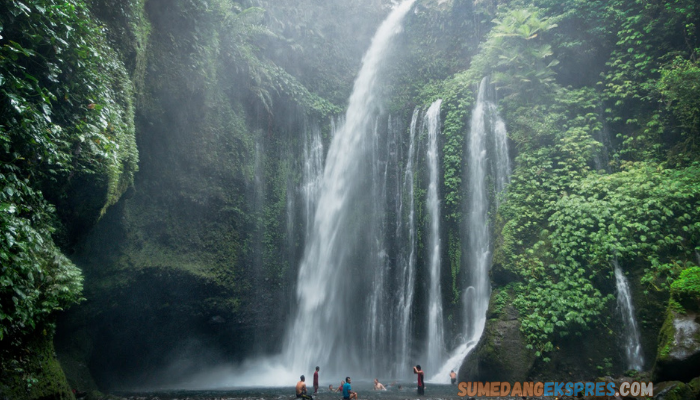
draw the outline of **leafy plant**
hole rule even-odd
[[[492,81],[501,89],[513,96],[538,96],[550,86],[555,83],[553,67],[558,64],[558,60],[550,58],[553,54],[551,45],[545,41],[543,35],[558,26],[549,19],[541,16],[541,12],[535,8],[514,8],[502,11],[494,21],[494,26],[489,33],[486,41],[482,45],[480,53],[475,59],[473,68],[480,72],[481,76],[492,75]]]
[[[105,181],[101,214],[118,199],[132,182],[137,163],[130,81],[121,61],[107,45],[102,30],[92,19],[84,3],[78,0],[1,1],[3,12],[0,16],[0,202],[0,258],[2,265],[0,280],[0,341],[17,340],[48,320],[50,314],[80,300],[82,285],[81,273],[62,253],[54,243],[52,235],[58,225],[54,206],[47,201],[41,189],[50,188],[55,199],[61,199],[72,179],[81,176]]]

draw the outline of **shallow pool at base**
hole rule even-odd
[[[296,399],[294,387],[280,388],[249,387],[251,388],[226,388],[214,390],[155,390],[144,392],[119,392],[115,394],[127,399],[139,400],[143,399],[178,400],[196,399],[201,400],[254,399],[287,400]],[[427,400],[450,399],[463,399],[457,395],[458,391],[457,385],[445,385],[427,384],[424,395],[418,396],[415,382],[407,383],[396,383],[388,387],[387,391],[373,391],[371,382],[359,382],[352,385],[353,391],[358,392],[358,400],[392,400],[415,399]],[[325,400],[342,400],[342,393],[330,392],[327,383],[324,388],[323,384],[316,395],[312,394],[314,399]],[[340,382],[333,384],[336,389]],[[311,393],[314,389],[309,387]]]

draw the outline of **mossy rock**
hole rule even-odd
[[[691,387],[679,381],[671,381],[669,382],[662,382],[654,386],[655,399],[660,400],[693,400],[697,398]]]
[[[696,399],[700,399],[700,376],[698,376],[690,381],[687,385],[690,389]]]
[[[8,343],[0,342],[4,349],[0,353],[0,400],[74,400],[75,398],[67,382],[63,371],[54,351],[53,338],[53,329],[49,327],[43,327],[36,330],[32,336],[25,339],[23,348],[16,348]]]
[[[658,351],[653,374],[655,382],[672,379],[687,382],[694,378],[700,365],[700,317],[694,312],[679,312],[675,302],[671,301],[663,325],[659,334]]]
[[[535,361],[535,353],[526,348],[526,342],[520,330],[520,322],[518,313],[509,303],[498,310],[494,310],[495,303],[493,300],[489,312],[490,316],[498,315],[498,318],[488,319],[480,341],[475,350],[468,356],[459,372],[460,381],[502,381],[513,382],[526,380]]]

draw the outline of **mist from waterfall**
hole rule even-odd
[[[438,383],[448,383],[450,370],[457,371],[465,358],[476,346],[484,330],[490,295],[489,271],[491,260],[491,229],[489,225],[489,212],[493,204],[493,210],[497,209],[500,196],[507,186],[511,170],[508,154],[506,126],[499,115],[495,101],[495,90],[486,76],[479,85],[476,103],[472,111],[466,151],[468,200],[465,222],[466,245],[463,253],[466,255],[466,277],[462,298],[464,314],[464,342],[453,350],[449,358],[430,381]],[[493,188],[491,192],[488,177],[491,177]]]
[[[642,351],[639,331],[634,313],[634,308],[628,281],[617,260],[613,260],[614,272],[616,280],[617,296],[617,301],[623,324],[624,343],[625,357],[627,368],[641,371],[644,365],[644,359]]]

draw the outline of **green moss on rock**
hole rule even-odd
[[[697,314],[680,312],[671,299],[658,339],[658,349],[653,372],[654,380],[656,381],[673,379],[677,380],[688,381],[693,378],[696,372],[698,363],[700,363],[700,319]]]
[[[0,351],[0,397],[15,400],[75,400],[54,350],[53,340],[53,329],[49,326],[44,326],[29,337],[24,339],[25,346],[21,348],[9,347]]]
[[[690,386],[678,381],[671,381],[669,382],[663,382],[654,386],[655,399],[660,400],[693,400],[696,398]]]
[[[700,267],[691,267],[682,271],[680,275],[671,285],[671,298],[680,306],[690,311],[700,311]]]

